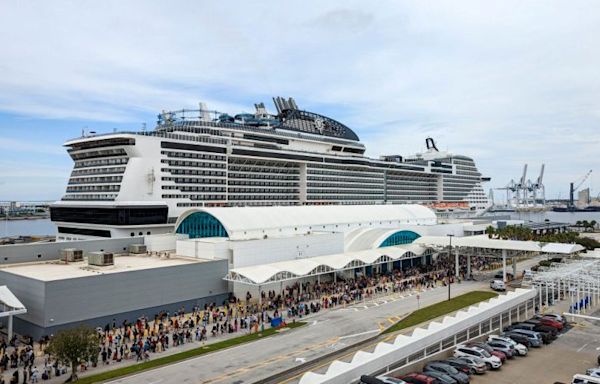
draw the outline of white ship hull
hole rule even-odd
[[[442,202],[464,203],[475,213],[486,209],[488,202],[481,186],[482,178],[472,159],[437,151],[431,139],[426,153],[406,158],[395,156],[373,159],[364,156],[364,146],[349,128],[326,117],[294,109],[295,104],[278,105],[278,116],[266,115],[266,125],[251,125],[244,121],[214,121],[202,110],[196,119],[179,117],[178,113],[162,114],[155,132],[117,133],[78,138],[64,143],[75,163],[64,198],[51,206],[51,217],[58,227],[58,240],[104,237],[124,237],[171,232],[178,216],[189,208],[207,206],[254,206],[322,204],[400,204],[414,203],[430,205]]]

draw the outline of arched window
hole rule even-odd
[[[220,237],[228,237],[228,234],[221,222],[213,216],[205,212],[196,212],[191,214],[183,220],[177,228],[176,233],[187,234],[191,238]]]
[[[415,240],[421,236],[413,231],[403,230],[402,231],[398,231],[394,233],[388,237],[383,241],[379,247],[383,247],[399,245],[412,243]]]

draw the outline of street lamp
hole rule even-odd
[[[449,265],[447,277],[448,277],[448,301],[450,301],[451,295],[451,286],[450,288],[451,282],[450,278],[451,274],[450,262],[452,255],[452,241],[451,243],[452,237],[455,235],[451,234],[447,234],[447,235],[449,238],[449,250],[448,259]]]

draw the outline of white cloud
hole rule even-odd
[[[590,168],[599,168],[600,78],[596,73],[600,63],[600,14],[593,12],[597,4],[588,0],[563,3],[453,1],[413,2],[380,1],[375,8],[370,2],[249,2],[227,3],[183,1],[167,2],[110,1],[106,2],[3,2],[0,6],[0,110],[32,116],[66,119],[75,118],[104,121],[138,121],[140,115],[153,114],[164,108],[193,107],[201,99],[214,108],[235,112],[251,108],[251,102],[269,99],[272,95],[295,96],[301,106],[327,113],[353,127],[365,141],[372,156],[388,153],[409,154],[422,147],[425,136],[437,137],[440,147],[475,157],[482,171],[495,179],[492,185],[499,186],[518,176],[525,161],[535,170],[545,161],[549,194],[553,197]]]

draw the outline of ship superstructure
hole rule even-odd
[[[170,232],[177,217],[187,209],[203,206],[251,206],[329,204],[397,204],[416,203],[428,205],[442,211],[452,207],[475,213],[483,212],[489,204],[481,185],[482,177],[471,158],[438,151],[432,139],[427,139],[427,152],[410,157],[386,156],[375,159],[364,156],[365,148],[354,131],[340,122],[319,114],[299,109],[293,99],[273,98],[277,113],[269,114],[263,103],[255,104],[256,113],[231,115],[207,110],[203,104],[199,109],[162,112],[153,131],[114,133],[79,137],[64,143],[75,163],[64,197],[51,206],[51,217],[58,227],[58,240],[98,237],[122,237]]]

